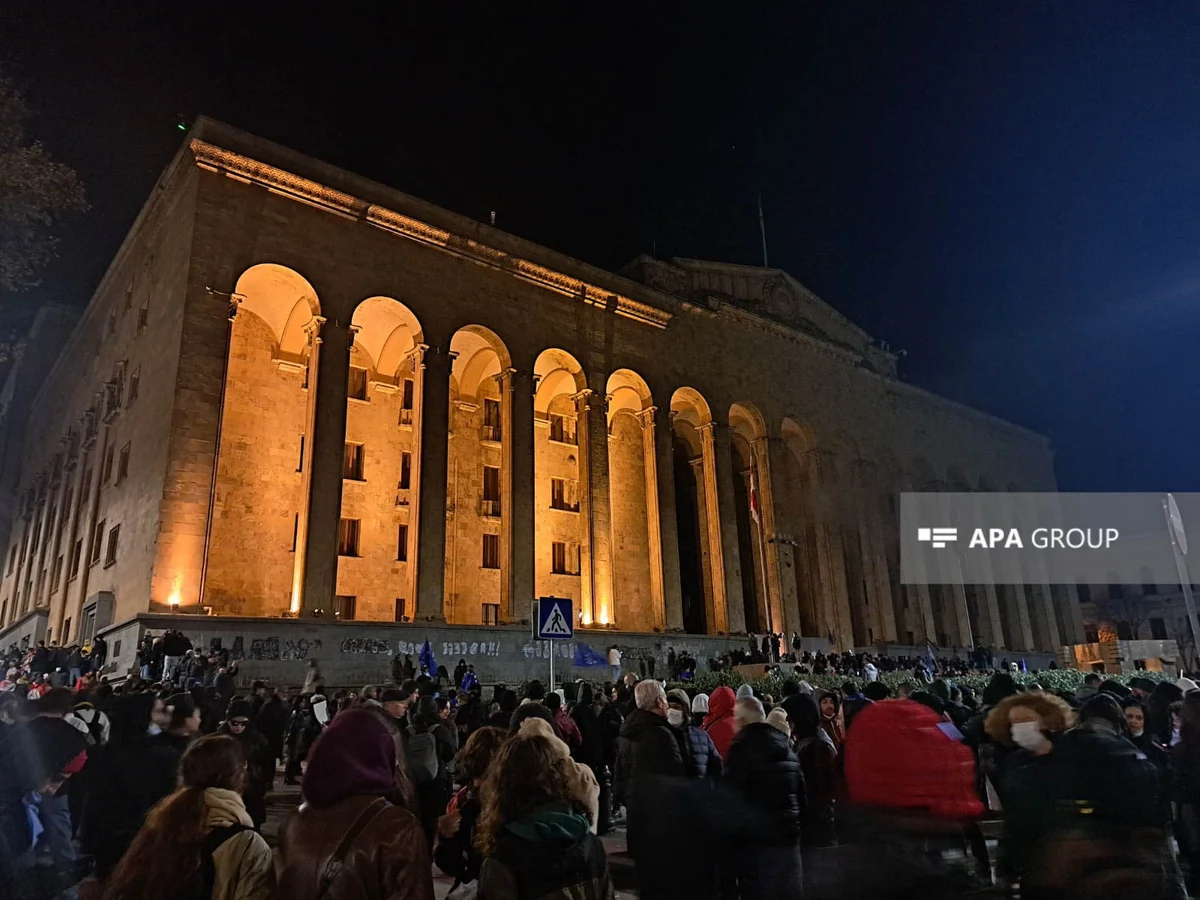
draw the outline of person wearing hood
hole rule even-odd
[[[838,692],[834,691],[822,691],[815,694],[814,698],[817,702],[821,718],[820,725],[826,732],[836,747],[840,750],[845,740],[846,727],[842,709],[842,699]]]
[[[786,698],[782,705],[787,715],[806,788],[806,801],[802,819],[801,836],[804,847],[829,847],[836,845],[835,816],[835,803],[841,789],[838,760],[838,749],[820,725],[820,714],[812,697],[802,694]]]
[[[709,695],[705,693],[698,693],[692,698],[691,705],[691,721],[694,726],[698,727],[702,727],[705,718],[709,711]]]
[[[733,690],[725,685],[714,689],[709,699],[709,710],[702,724],[723,760],[727,758],[728,749],[735,733],[734,710],[736,696]]]
[[[736,733],[730,744],[726,762],[725,782],[759,814],[769,839],[762,838],[738,847],[733,857],[742,900],[799,896],[802,890],[802,868],[800,850],[801,816],[805,807],[806,791],[800,764],[789,744],[788,736],[766,721],[762,705],[756,698],[738,699],[735,708]]]
[[[198,739],[184,752],[180,768],[180,787],[153,809],[127,852],[105,884],[103,900],[172,900],[182,893],[203,900],[268,900],[274,896],[275,883],[272,853],[265,840],[255,830],[239,793],[244,781],[243,754],[237,740],[222,734]]]
[[[286,760],[284,779],[284,785],[295,785],[302,771],[302,763],[305,759],[311,746],[321,732],[321,727],[312,710],[312,695],[308,694],[296,695],[292,702],[292,710],[283,737],[283,744]]]
[[[259,733],[252,720],[253,707],[250,701],[245,699],[231,700],[219,733],[234,737],[241,749],[247,766],[242,791],[243,801],[255,828],[260,828],[267,818],[266,795],[273,777],[275,756],[267,740]]]
[[[452,785],[448,767],[458,750],[458,735],[441,717],[437,700],[431,696],[419,697],[412,715],[406,743],[409,765],[413,773],[417,792],[420,817],[430,851],[432,851],[438,819],[444,811],[452,793]]]
[[[668,722],[675,731],[680,744],[687,773],[691,777],[716,781],[721,777],[723,763],[710,736],[702,729],[691,724],[689,712],[691,704],[685,691],[677,688],[667,693],[668,708],[667,715]]]
[[[280,836],[277,896],[295,900],[393,900],[433,900],[432,869],[427,845],[419,821],[406,806],[400,787],[404,761],[397,751],[398,742],[374,712],[353,708],[335,717],[311,747],[300,809],[286,821]]]
[[[569,900],[581,897],[609,900],[614,895],[603,845],[592,832],[586,810],[578,801],[572,785],[571,761],[554,746],[551,728],[520,732],[498,750],[481,785],[477,845],[484,857],[478,884],[477,900]]]

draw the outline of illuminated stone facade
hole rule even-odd
[[[574,599],[584,628],[707,634],[783,631],[839,647],[886,643],[1050,649],[1083,639],[1078,603],[1064,590],[959,587],[908,589],[898,585],[895,495],[904,488],[1053,490],[1052,456],[1045,438],[897,381],[893,355],[782,271],[688,260],[637,259],[618,274],[606,272],[213,122],[200,122],[160,182],[42,388],[30,420],[0,598],[0,642],[40,614],[54,638],[89,637],[94,610],[111,601],[113,625],[147,612],[425,622],[485,627],[527,619],[532,597],[550,594]]]

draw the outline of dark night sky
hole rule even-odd
[[[786,269],[872,334],[910,352],[902,367],[908,380],[1053,436],[1061,487],[1073,490],[1200,490],[1192,449],[1200,440],[1200,380],[1193,354],[1200,323],[1200,6],[1190,2],[898,2],[754,4],[387,4],[401,11],[314,18],[257,4],[188,4],[80,3],[10,0],[0,22],[0,59],[24,87],[36,114],[32,130],[85,180],[93,210],[64,233],[62,258],[35,293],[1,298],[8,317],[47,296],[84,304],[179,140],[173,117],[212,116],[476,218],[496,209],[500,227],[597,264],[614,268],[641,252],[759,263],[755,194],[762,191],[772,264]]]

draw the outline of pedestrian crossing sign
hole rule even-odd
[[[536,621],[537,625],[536,638],[540,640],[568,640],[573,638],[573,604],[570,598],[542,597],[537,599],[537,610]]]

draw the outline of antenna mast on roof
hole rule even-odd
[[[758,196],[758,218],[762,245],[763,263],[763,268],[769,268],[766,237],[765,232],[765,226],[760,192]]]

